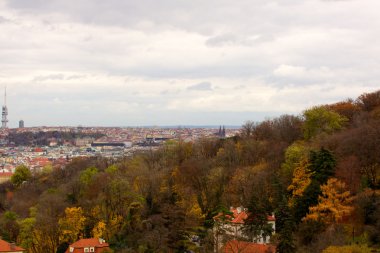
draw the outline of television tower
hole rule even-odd
[[[8,110],[6,104],[6,89],[5,87],[4,100],[4,105],[2,107],[2,129],[7,128],[8,119],[7,118],[8,114]]]

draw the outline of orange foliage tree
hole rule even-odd
[[[350,215],[353,209],[352,205],[353,197],[351,196],[349,191],[346,191],[346,187],[344,183],[340,181],[336,178],[330,178],[327,182],[327,184],[321,186],[322,194],[319,198],[319,203],[315,206],[309,207],[309,214],[305,218],[305,220],[320,220],[330,224],[340,222],[346,216]]]

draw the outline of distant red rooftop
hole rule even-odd
[[[0,239],[0,252],[25,252],[26,250],[20,247],[15,245],[16,244],[10,243]]]
[[[242,253],[275,253],[276,251],[276,247],[272,245],[263,244],[259,244],[250,242],[233,240],[232,241],[228,241],[224,247],[224,252],[227,253],[233,253],[237,252]]]

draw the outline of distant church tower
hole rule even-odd
[[[2,107],[2,128],[7,128],[8,119],[7,118],[8,114],[8,110],[6,104],[6,89],[5,87],[4,100],[4,105]]]

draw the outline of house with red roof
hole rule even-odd
[[[87,239],[79,239],[81,240],[75,242],[69,246],[65,253],[82,253],[86,252],[90,253],[95,253],[108,252],[110,249],[109,245],[106,241],[101,238],[89,238]]]
[[[6,241],[0,239],[0,253],[22,253],[26,252],[26,250],[18,246],[13,243],[10,243]]]
[[[87,239],[81,239],[74,243],[70,245],[69,246],[65,253],[97,253],[106,252],[110,251],[109,244],[105,242],[106,241],[101,238],[89,238]]]
[[[214,226],[213,231],[214,235],[215,247],[214,252],[221,252],[220,249],[227,244],[224,243],[227,241],[236,242],[240,242],[245,243],[249,238],[244,232],[245,221],[249,215],[247,208],[239,207],[235,208],[231,207],[230,210],[230,214],[219,213],[218,215],[214,217]],[[254,244],[260,244],[264,245],[270,242],[271,236],[266,236],[262,235],[251,239],[253,240],[250,242],[253,243],[250,247]],[[276,220],[274,215],[267,215],[267,223],[272,226],[274,234],[275,228],[275,222]],[[260,245],[255,247],[261,247]],[[241,250],[237,252],[242,252]]]

